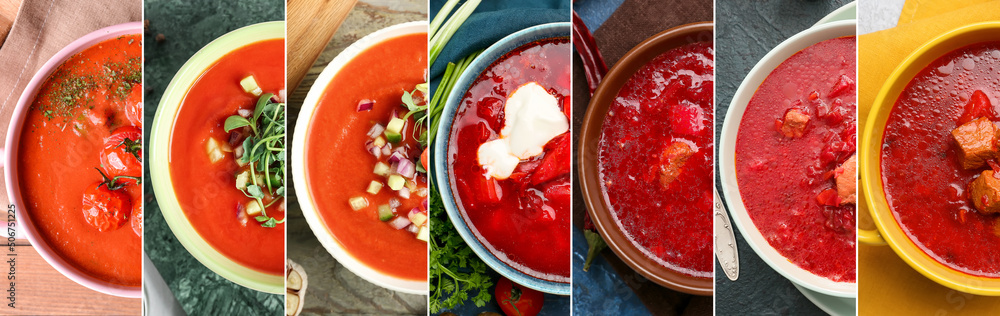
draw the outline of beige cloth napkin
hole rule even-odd
[[[133,21],[140,21],[142,17],[142,0],[25,0],[22,4],[10,32],[0,48],[0,123],[0,141],[5,140],[11,117],[23,90],[39,68],[57,52],[76,39],[100,28]],[[4,205],[9,204],[6,189],[0,192],[0,204]]]

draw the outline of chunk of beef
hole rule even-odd
[[[848,204],[856,204],[856,199],[857,193],[856,189],[857,179],[857,154],[854,154],[846,161],[842,165],[836,169],[835,176],[837,191],[840,202],[841,205]]]
[[[787,111],[781,123],[779,130],[784,136],[794,138],[803,136],[807,125],[810,119],[810,117],[799,109],[793,108]]]
[[[684,165],[687,161],[697,151],[692,146],[684,142],[675,141],[663,149],[660,159],[659,173],[660,179],[660,183],[663,189],[667,189],[672,182],[679,176]]]
[[[985,164],[985,161],[996,157],[998,152],[997,144],[998,138],[998,128],[990,121],[984,117],[979,118],[964,124],[956,128],[952,131],[952,135],[959,148],[961,156],[959,158],[961,164],[964,169],[973,169],[981,167]]]
[[[1000,212],[1000,180],[995,175],[993,170],[987,170],[982,172],[980,176],[971,182],[969,186],[970,197],[975,207],[980,213],[987,214],[991,214]]]

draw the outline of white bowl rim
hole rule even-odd
[[[21,130],[36,92],[52,73],[70,57],[96,44],[114,37],[131,34],[142,35],[142,22],[127,22],[121,24],[105,27],[89,33],[75,40],[60,50],[46,61],[34,75],[22,91],[12,115],[4,147],[4,170],[6,187],[11,204],[23,208],[25,204],[20,194],[18,179],[16,150],[20,142]],[[132,287],[110,283],[92,276],[69,263],[53,250],[42,237],[38,236],[30,216],[16,210],[16,225],[21,228],[25,236],[41,257],[62,275],[83,286],[102,293],[118,297],[137,298],[141,297],[141,286]]]
[[[404,35],[423,33],[428,33],[428,21],[414,21],[394,25],[381,29],[358,40],[345,49],[326,66],[315,81],[306,96],[297,118],[291,148],[291,165],[293,182],[301,210],[311,230],[327,251],[341,264],[354,274],[374,284],[387,289],[404,293],[425,295],[429,294],[428,281],[420,281],[408,280],[389,275],[368,266],[349,253],[336,239],[331,231],[323,222],[313,199],[306,176],[305,165],[305,144],[310,124],[318,106],[320,98],[338,72],[358,55],[369,48],[386,40]]]
[[[169,169],[169,150],[176,116],[189,89],[205,70],[227,53],[252,43],[268,40],[285,38],[285,21],[271,21],[245,26],[227,33],[210,42],[189,58],[173,77],[160,100],[150,131],[147,155],[149,162],[150,179],[160,211],[175,237],[193,257],[215,273],[237,284],[255,290],[276,294],[284,293],[284,276],[269,274],[246,267],[223,255],[200,236],[181,209],[175,194]],[[209,60],[210,56],[219,56]],[[247,37],[255,40],[246,41]],[[224,269],[231,266],[232,270]]]
[[[736,179],[734,155],[737,132],[748,102],[764,79],[782,62],[797,52],[821,41],[839,37],[856,35],[856,20],[842,20],[815,26],[805,30],[789,38],[770,51],[752,68],[735,93],[725,118],[719,141],[718,165],[721,180],[720,184],[733,221],[747,242],[758,256],[781,275],[793,282],[818,293],[840,297],[857,297],[857,283],[845,282],[837,282],[815,275],[796,265],[780,254],[769,244],[753,223],[743,203]]]

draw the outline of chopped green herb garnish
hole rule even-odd
[[[261,209],[261,215],[254,218],[264,227],[273,227],[277,224],[283,223],[286,219],[278,220],[266,214],[266,208],[280,200],[285,195],[285,103],[279,103],[271,100],[274,94],[268,93],[260,96],[256,104],[253,115],[248,118],[238,115],[234,115],[227,118],[224,124],[224,129],[228,132],[245,127],[249,127],[250,133],[242,144],[244,153],[240,160],[241,165],[249,164],[249,175],[245,188],[236,187],[248,197],[255,199]],[[266,194],[276,197],[268,204],[264,204],[263,199]]]

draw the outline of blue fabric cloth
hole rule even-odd
[[[473,13],[457,31],[436,59],[435,64],[430,68],[431,90],[435,90],[448,62],[456,62],[477,50],[484,49],[506,36],[523,29],[536,25],[555,22],[567,22],[571,20],[569,0],[509,0],[505,1],[483,0]],[[430,4],[431,19],[432,21],[446,1],[442,0],[432,0]],[[460,7],[461,3],[453,9],[452,13]]]

